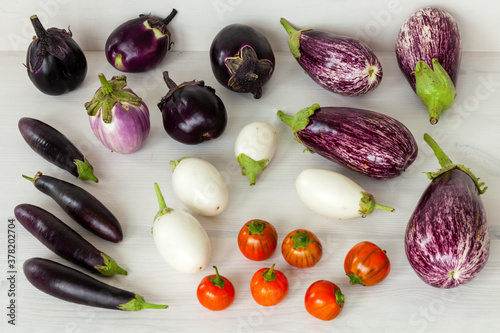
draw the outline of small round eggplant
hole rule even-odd
[[[124,72],[143,72],[156,67],[163,60],[171,46],[171,34],[167,26],[177,13],[174,8],[167,18],[163,19],[148,15],[140,15],[139,18],[133,19],[126,22],[117,27],[110,35],[107,40],[105,46],[105,52],[108,62],[117,69]]]
[[[206,141],[217,138],[224,132],[227,124],[227,114],[226,109],[221,99],[215,94],[215,90],[211,87],[205,86],[204,81],[190,81],[177,85],[169,76],[167,71],[163,72],[164,79],[169,89],[168,93],[164,96],[158,104],[158,107],[162,113],[163,125],[166,132],[175,140],[185,144],[199,144]]]
[[[86,76],[87,70],[87,63],[86,58],[82,50],[77,43],[73,40],[71,31],[62,29],[52,28],[45,30],[37,16],[34,15],[30,18],[36,33],[36,37],[29,46],[27,53],[26,65],[29,78],[38,89],[42,92],[49,95],[60,95],[73,90],[82,84]]]
[[[283,17],[280,22],[290,36],[289,45],[290,51],[304,70],[317,84],[326,89],[344,96],[359,96],[374,90],[382,80],[383,73],[381,65],[375,54],[368,46],[358,39],[310,29],[295,30]]]
[[[210,49],[210,58],[212,70],[219,83],[230,90],[238,92],[252,93],[254,99],[259,99],[262,95],[262,86],[268,82],[274,72],[275,62],[275,58],[271,46],[266,38],[263,34],[252,27],[242,24],[232,24],[223,28],[213,39]]]

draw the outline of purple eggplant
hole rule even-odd
[[[343,107],[325,107],[321,108],[317,103],[310,107],[300,110],[294,117],[279,111],[277,115],[285,124],[291,127],[296,140],[301,143],[311,152],[317,153],[327,159],[375,179],[390,179],[398,176],[415,161],[418,153],[417,145],[411,132],[401,123],[392,117],[372,111]]]
[[[490,239],[485,209],[480,196],[487,189],[469,169],[462,165],[453,163],[429,135],[425,134],[424,139],[432,148],[442,168],[438,171],[426,173],[432,181],[422,195],[408,223],[405,235],[405,251],[410,264],[420,278],[429,285],[441,288],[449,288],[456,287],[473,279],[484,267],[489,256]]]
[[[26,117],[22,117],[18,123],[18,127],[22,136],[29,146],[39,155],[51,163],[69,172],[76,177],[82,180],[91,180],[98,183],[98,180],[94,173],[93,167],[77,147],[63,134],[53,127],[37,119]]]
[[[83,82],[86,76],[87,70],[87,63],[86,58],[82,50],[72,37],[72,31],[55,28],[50,28],[45,30],[37,16],[34,15],[30,18],[36,33],[36,37],[29,46],[27,53],[26,66],[29,78],[38,89],[42,92],[49,95],[60,95],[73,90],[80,86]]]
[[[143,72],[155,68],[165,57],[171,45],[171,34],[167,26],[177,13],[174,8],[171,13],[164,19],[148,15],[141,15],[137,18],[125,22],[119,26],[111,33],[106,42],[105,47],[106,58],[111,65],[122,72]]]
[[[106,240],[116,243],[121,242],[123,238],[123,234],[121,226],[116,217],[94,196],[87,191],[80,187],[70,183],[38,172],[33,178],[23,175],[23,177],[31,181],[38,190],[52,198],[69,216],[83,227],[98,236]]]
[[[252,27],[242,24],[232,24],[223,28],[213,39],[210,49],[210,58],[212,70],[219,83],[230,90],[238,92],[251,93],[255,99],[259,99],[262,95],[262,86],[269,81],[274,71],[275,65],[275,59],[273,51],[270,44],[267,39],[263,34]]]
[[[146,302],[143,297],[133,292],[114,287],[98,280],[74,269],[51,260],[40,258],[30,258],[24,262],[23,267],[24,274],[29,282],[38,289],[54,297],[70,302],[83,305],[109,309],[129,311],[138,311],[144,309],[164,309],[168,307],[167,305],[159,305]]]
[[[431,124],[437,124],[441,112],[451,107],[456,95],[456,85],[461,61],[462,49],[461,34],[457,23],[449,13],[439,8],[427,7],[419,10],[412,15],[405,21],[400,30],[395,45],[397,61],[401,71],[416,94],[428,110]]]
[[[215,90],[211,87],[205,86],[204,81],[192,81],[184,82],[178,85],[170,78],[166,70],[163,74],[164,79],[169,89],[168,93],[164,96],[158,104],[158,107],[162,113],[163,125],[166,132],[175,140],[185,144],[199,144],[203,142],[217,138],[224,132],[227,124],[227,113],[224,104],[220,98],[215,94]]]
[[[16,219],[36,238],[49,249],[61,257],[78,265],[88,270],[93,273],[98,273],[104,276],[112,276],[116,274],[127,275],[127,272],[119,266],[114,259],[96,248],[82,237],[75,231],[51,213],[39,207],[28,204],[20,204],[15,207],[14,211]]]
[[[358,96],[368,93],[377,87],[381,81],[383,74],[382,66],[373,51],[363,42],[355,38],[337,35],[326,32],[309,29],[295,30],[283,17],[280,22],[290,36],[289,45],[290,51],[307,74],[318,84],[327,90],[346,96]]]

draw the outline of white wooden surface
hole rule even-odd
[[[350,332],[360,330],[375,332],[424,332],[460,331],[483,332],[500,324],[498,313],[500,309],[498,278],[500,271],[499,247],[500,223],[497,218],[500,212],[495,200],[500,194],[497,166],[500,159],[497,105],[500,101],[500,53],[465,53],[459,78],[458,95],[452,110],[445,112],[437,126],[431,126],[420,103],[399,72],[392,52],[378,54],[384,69],[384,77],[380,86],[370,94],[357,98],[341,97],[321,89],[304,74],[290,54],[278,51],[276,71],[259,101],[249,95],[232,93],[218,84],[211,73],[206,52],[173,52],[160,68],[145,74],[128,75],[129,86],[143,96],[150,109],[152,125],[151,133],[145,146],[136,153],[125,155],[109,152],[91,133],[83,104],[90,99],[98,85],[97,74],[102,72],[110,77],[118,73],[107,64],[102,52],[88,52],[89,75],[80,89],[59,97],[46,96],[36,90],[28,79],[23,66],[24,52],[1,52],[2,76],[0,90],[2,94],[0,201],[1,205],[0,251],[2,332],[106,332],[118,327],[124,332],[142,331],[155,332],[297,332],[307,330],[313,332]],[[430,133],[454,161],[466,164],[490,186],[483,198],[488,215],[492,241],[490,259],[484,270],[470,283],[451,290],[440,290],[424,284],[411,269],[404,253],[404,234],[407,222],[428,181],[423,172],[436,170],[439,165],[422,138],[424,132]],[[151,302],[169,304],[167,310],[146,310],[134,313],[97,309],[64,302],[42,293],[29,284],[22,272],[22,263],[30,257],[39,256],[65,263],[42,245],[16,222],[17,283],[16,288],[16,327],[7,324],[8,286],[7,280],[7,220],[13,217],[13,208],[19,203],[30,203],[45,208],[73,227],[96,246],[116,259],[129,273],[127,277],[100,278],[110,284],[137,292]],[[157,204],[152,183],[158,182],[170,207],[184,209],[171,192],[169,161],[184,156],[199,156],[213,163],[226,179],[230,193],[230,202],[226,211],[215,218],[198,217],[210,236],[213,252],[211,263],[234,283],[237,295],[232,306],[221,312],[210,312],[198,303],[195,293],[198,284],[205,275],[213,274],[210,268],[197,275],[178,274],[167,266],[156,252],[150,231]],[[288,128],[274,116],[279,108],[291,114],[314,103],[326,106],[354,106],[382,112],[401,120],[411,130],[419,143],[420,153],[414,164],[400,177],[387,181],[372,180],[345,169],[318,156],[303,152],[303,147],[294,141]],[[229,118],[227,130],[221,138],[196,146],[185,146],[170,139],[163,129],[157,103],[167,90],[160,74],[166,68],[176,82],[200,78],[215,88],[227,107]],[[364,219],[333,221],[317,216],[304,207],[295,192],[294,181],[300,171],[310,167],[326,168],[346,174],[374,194],[378,201],[396,208],[395,213],[377,212]],[[112,244],[94,237],[69,219],[52,200],[34,188],[21,174],[33,175],[38,171],[73,182],[85,188],[101,200],[121,221],[125,235],[122,244]],[[316,233],[324,245],[324,256],[317,266],[303,271],[289,266],[278,251],[265,262],[250,262],[239,252],[236,241],[238,232],[245,221],[254,218],[262,218],[275,224],[280,242],[287,233],[302,226]],[[100,180],[98,184],[78,181],[68,173],[53,166],[34,153],[23,140],[17,128],[17,120],[23,116],[35,117],[51,124],[64,133],[88,156]],[[276,157],[254,187],[249,187],[246,178],[241,176],[233,157],[233,144],[239,130],[247,123],[264,119],[277,127],[279,142]],[[372,287],[350,286],[343,270],[343,261],[348,249],[363,239],[375,242],[387,251],[392,264],[391,273],[382,284]],[[311,316],[304,310],[303,299],[306,288],[317,279],[328,279],[338,284],[347,298],[343,312],[333,322],[322,322]],[[273,263],[289,277],[290,289],[288,297],[274,308],[257,306],[250,294],[249,281],[255,270]]]

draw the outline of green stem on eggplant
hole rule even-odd
[[[393,212],[396,210],[394,208],[376,203],[373,195],[369,193],[365,192],[361,192],[362,197],[359,202],[360,208],[358,212],[362,217],[364,217],[371,214],[374,210],[383,210],[391,212]]]
[[[269,159],[264,159],[257,161],[253,159],[247,155],[242,153],[236,157],[236,159],[240,166],[244,176],[248,175],[249,181],[251,186],[255,185],[257,175],[267,168],[268,162],[269,164]]]

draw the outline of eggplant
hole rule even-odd
[[[430,123],[434,125],[438,122],[441,112],[450,108],[454,101],[456,94],[456,87],[461,60],[462,50],[461,34],[457,23],[453,17],[443,9],[431,7],[425,7],[417,11],[406,20],[400,29],[395,45],[397,62],[401,71],[412,88],[429,112]]]
[[[164,71],[163,76],[169,90],[157,105],[162,113],[163,126],[166,132],[175,140],[182,143],[193,145],[217,138],[224,133],[227,123],[227,113],[223,102],[216,94],[213,88],[204,84],[204,81],[192,81],[184,82],[178,85],[170,78],[168,72]]]
[[[440,288],[453,288],[472,280],[485,266],[489,257],[490,239],[485,208],[480,195],[484,193],[487,188],[468,168],[460,164],[454,164],[433,139],[426,133],[423,138],[433,150],[442,168],[436,172],[428,172],[427,175],[431,182],[425,190],[410,218],[405,233],[405,252],[411,266],[420,278],[429,285]]]
[[[102,282],[79,271],[51,260],[36,257],[28,259],[24,262],[23,267],[24,274],[29,282],[35,287],[45,293],[68,302],[89,306],[116,310],[133,311],[138,311],[144,309],[164,309],[168,307],[167,305],[152,304],[145,301],[143,297],[133,292],[121,289]]]
[[[382,67],[374,52],[363,42],[355,38],[337,35],[327,32],[310,29],[295,30],[283,17],[280,21],[290,37],[288,44],[292,54],[303,69],[315,82],[325,89],[344,96],[358,96],[363,95],[375,89],[381,82],[383,75]]]
[[[69,216],[83,227],[103,239],[116,243],[120,242],[123,238],[123,234],[121,226],[116,217],[94,196],[84,189],[68,182],[38,172],[33,178],[23,175],[23,177],[31,181],[38,190],[52,198]]]
[[[253,27],[243,24],[232,24],[225,27],[217,33],[212,42],[209,53],[212,71],[219,83],[230,90],[237,92],[251,93],[256,100],[262,97],[262,88],[270,79],[274,72],[275,64],[275,57],[271,45],[265,36]]]
[[[98,179],[94,174],[93,167],[82,153],[67,137],[55,128],[40,120],[28,117],[22,117],[18,122],[18,127],[23,138],[32,150],[51,163],[67,171],[79,179],[84,180],[91,180],[97,183]]]
[[[130,72],[134,73],[143,72],[155,68],[165,57],[172,44],[171,39],[171,34],[167,27],[170,22],[177,14],[177,10],[173,9],[171,13],[164,19],[149,15],[141,15],[137,18],[126,21],[115,29],[108,37],[105,44],[105,52],[106,58],[111,65],[122,72]]]
[[[412,134],[402,123],[391,117],[377,112],[361,109],[342,107],[320,107],[317,103],[310,107],[300,110],[294,117],[278,111],[277,115],[285,124],[291,127],[296,140],[304,145],[308,150],[355,171],[375,179],[390,179],[398,176],[415,161],[418,153],[418,147]]]
[[[87,70],[87,63],[86,58],[82,50],[72,37],[72,32],[69,30],[54,28],[45,29],[36,15],[32,15],[30,19],[32,23],[37,37],[30,43],[27,53],[26,64],[28,75],[33,84],[43,93],[50,95],[60,95],[73,90],[80,86],[83,82],[86,76]]]
[[[15,216],[19,223],[44,245],[59,256],[80,266],[93,273],[98,273],[104,276],[112,276],[116,274],[127,275],[127,271],[120,267],[113,258],[96,248],[71,228],[51,213],[39,207],[29,204],[18,204],[14,210]]]

